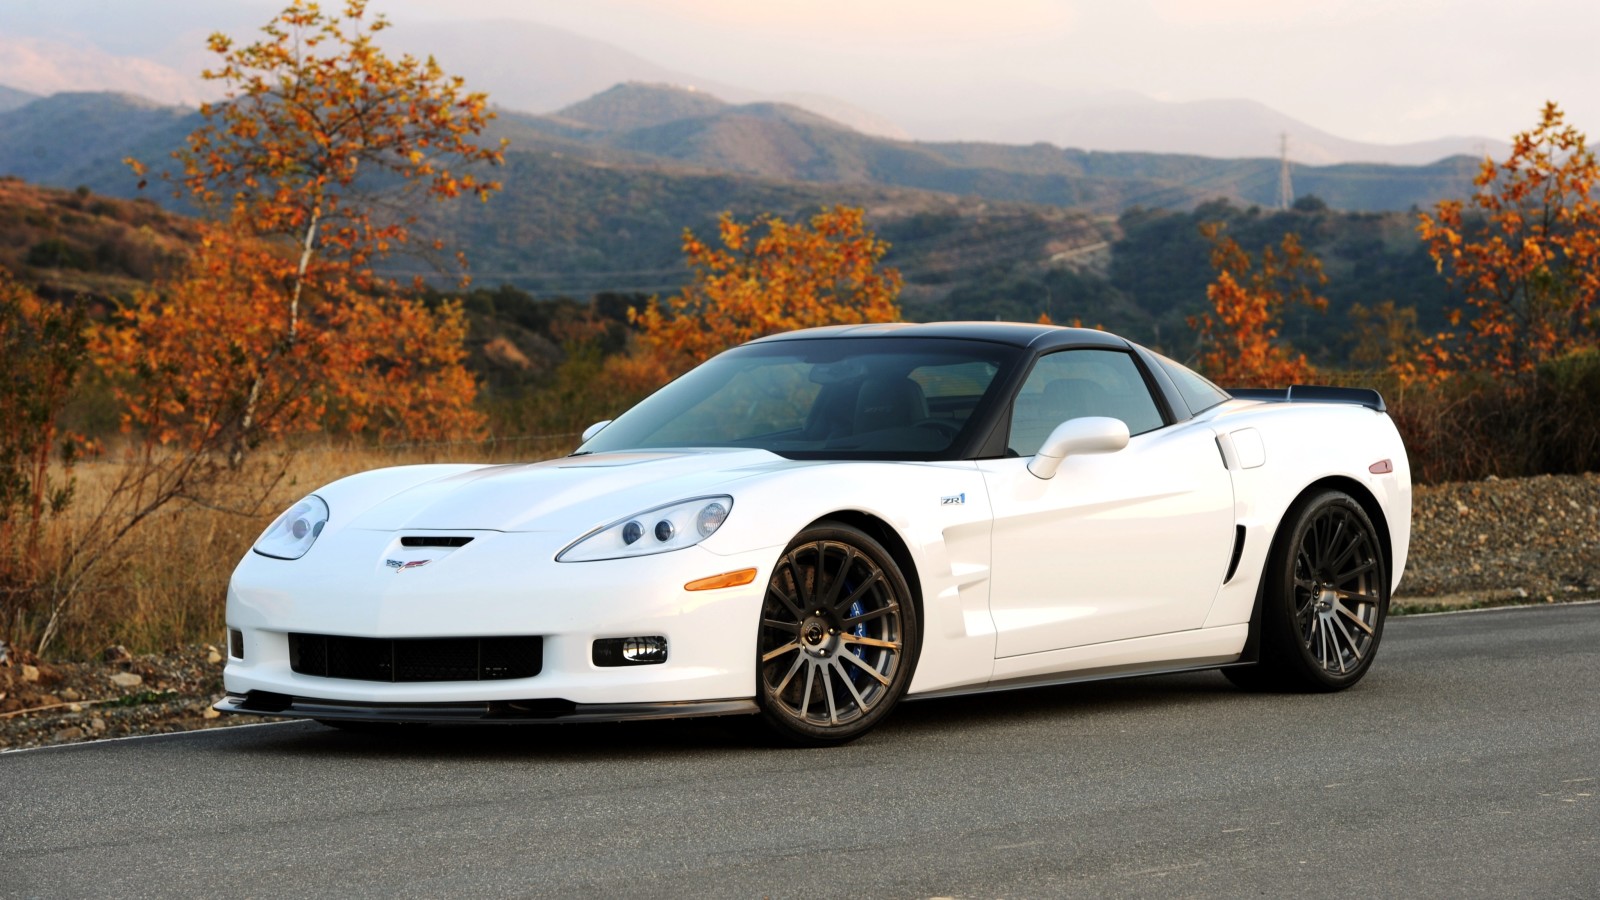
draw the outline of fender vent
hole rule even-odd
[[[474,537],[466,536],[406,536],[401,538],[401,546],[409,548],[458,548],[464,546],[472,541]]]
[[[1236,572],[1241,559],[1245,541],[1246,529],[1243,525],[1236,526],[1235,541],[1229,565],[1223,582],[1226,584],[1232,580]]]

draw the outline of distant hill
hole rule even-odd
[[[411,3],[390,11],[394,26],[379,37],[385,48],[436,58],[475,90],[485,90],[499,107],[543,114],[574,104],[620,82],[666,83],[695,88],[732,103],[781,102],[798,106],[868,134],[923,141],[1028,144],[1042,142],[1094,152],[1141,152],[1231,158],[1276,156],[1280,133],[1289,134],[1291,158],[1304,165],[1355,163],[1422,165],[1454,155],[1500,154],[1503,142],[1467,135],[1401,145],[1368,143],[1337,136],[1253,100],[1235,98],[1165,101],[1131,91],[1071,87],[1066,79],[1004,83],[994,76],[974,79],[965,87],[867,78],[842,97],[796,92],[763,92],[706,78],[703,73],[663,65],[605,41],[560,28],[519,19],[471,20],[452,16],[448,5]],[[0,81],[40,93],[115,88],[179,103],[216,95],[217,87],[198,78],[211,61],[203,46],[211,30],[244,38],[277,9],[273,3],[176,0],[139,4],[75,3],[0,4]],[[785,60],[774,59],[767,78],[784,79]],[[1141,53],[1137,35],[1125,39],[1129,54]],[[1337,82],[1338,72],[1321,73]]]
[[[383,35],[384,44],[421,56],[434,55],[447,71],[461,75],[473,89],[487,91],[497,106],[532,113],[547,113],[580,102],[616,84],[628,82],[669,84],[702,91],[733,102],[785,101],[833,118],[863,132],[904,138],[907,134],[896,123],[840,98],[801,92],[770,94],[710,80],[696,74],[663,66],[602,41],[555,27],[511,19],[489,22],[401,21]]]
[[[118,196],[132,196],[136,181],[121,160],[131,155],[155,164],[162,164],[200,120],[197,112],[190,108],[164,105],[126,93],[59,93],[0,114],[0,175],[16,176],[31,182],[66,187],[86,185],[98,192]]]
[[[902,268],[907,279],[907,298],[933,301],[1000,260],[1035,266],[1050,265],[1052,256],[1074,248],[1102,244],[1113,237],[1111,220],[1076,210],[1028,204],[1016,204],[875,185],[826,185],[761,178],[735,173],[593,163],[566,153],[522,152],[509,154],[505,169],[497,174],[506,186],[489,204],[455,203],[430,213],[428,228],[468,248],[475,278],[486,284],[508,283],[541,296],[585,296],[597,292],[671,293],[687,279],[680,245],[685,227],[707,237],[714,236],[717,216],[726,209],[743,218],[766,212],[793,218],[806,218],[824,206],[841,203],[864,207],[878,232],[894,243],[891,263]],[[428,270],[398,260],[387,268],[393,275],[426,274]]]
[[[877,184],[982,196],[998,200],[1084,207],[1111,215],[1134,205],[1181,208],[1220,197],[1244,204],[1272,204],[1276,198],[1280,163],[1273,158],[1215,159],[1197,155],[1091,152],[1042,144],[934,143],[894,140],[861,133],[801,108],[773,103],[728,104],[702,92],[665,85],[632,83],[619,85],[549,117],[506,116],[519,127],[600,147],[717,169],[788,180]],[[1457,157],[1417,166],[1354,164],[1291,167],[1298,192],[1315,194],[1337,209],[1400,210],[1468,193],[1477,162]]]
[[[0,84],[0,112],[5,112],[20,107],[38,99],[38,95],[5,86]]]
[[[1277,161],[1067,150],[1048,145],[930,144],[874,138],[786,104],[729,104],[708,95],[657,85],[623,85],[548,117],[505,112],[488,137],[512,139],[505,166],[494,174],[505,188],[487,204],[459,203],[426,210],[422,230],[468,252],[479,285],[509,285],[540,298],[673,293],[687,278],[680,249],[684,228],[712,237],[719,212],[805,217],[836,202],[862,206],[907,280],[902,302],[910,318],[1081,318],[1181,352],[1186,316],[1200,309],[1209,272],[1198,222],[1221,218],[1252,252],[1290,228],[1299,231],[1334,277],[1328,317],[1295,319],[1296,338],[1326,331],[1307,351],[1332,358],[1342,354],[1348,304],[1388,299],[1422,308],[1424,326],[1437,321],[1444,290],[1417,242],[1409,207],[1468,193],[1475,164],[1463,157],[1421,167],[1358,165],[1294,168],[1295,186],[1351,213],[1309,201],[1302,210],[1279,214],[1258,208],[1277,188]],[[0,114],[0,175],[126,197],[135,193],[135,180],[120,160],[130,154],[159,166],[199,119],[194,111],[112,94],[61,94]],[[40,231],[14,240],[20,256],[0,264],[54,267],[81,282],[79,263],[101,254],[100,239],[59,249]],[[432,274],[418,262],[395,258],[382,264],[385,275]],[[157,203],[173,203],[165,187],[153,182],[146,195]],[[92,203],[86,193],[69,192],[70,203]]]
[[[1423,165],[1456,155],[1504,154],[1505,143],[1480,137],[1458,136],[1405,144],[1380,144],[1347,139],[1325,131],[1254,100],[1225,98],[1190,101],[1162,101],[1130,91],[1059,91],[1032,85],[1006,91],[956,92],[942,97],[939,115],[906,116],[905,126],[922,141],[977,141],[1016,144],[1043,142],[1101,152],[1140,152],[1230,158],[1277,156],[1281,135],[1288,135],[1290,160],[1305,165],[1360,163]]]
[[[555,153],[595,163],[697,172],[729,172],[785,181],[908,188],[1012,202],[1074,207],[1111,216],[1133,206],[1184,209],[1217,197],[1245,205],[1271,205],[1278,189],[1278,162],[1269,158],[1222,160],[1190,155],[1086,152],[1043,144],[923,143],[874,137],[786,103],[728,104],[709,94],[665,85],[621,84],[548,117],[502,111],[489,136],[510,138],[512,153]],[[0,114],[0,172],[47,184],[86,185],[100,192],[127,196],[134,186],[120,160],[129,155],[160,164],[198,122],[194,111],[119,94],[58,94]],[[1291,167],[1300,194],[1314,193],[1333,208],[1366,211],[1402,210],[1469,193],[1476,163],[1462,156],[1424,166],[1340,165]]]
[[[619,132],[647,128],[676,121],[717,115],[729,105],[713,96],[693,89],[663,84],[629,82],[617,84],[579,102],[560,109],[551,118],[579,123],[601,132]]]

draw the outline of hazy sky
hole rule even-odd
[[[1600,135],[1600,2],[1586,0],[1015,0],[372,0],[400,26],[433,18],[518,18],[566,28],[706,80],[771,92],[826,93],[894,118],[949,98],[953,108],[993,92],[1022,93],[1046,102],[1052,93],[1126,89],[1168,101],[1248,97],[1345,138],[1392,143],[1452,135],[1504,138],[1531,125],[1545,99],[1559,100],[1575,124]],[[54,20],[58,33],[66,17],[92,15],[97,5],[120,20],[139,8],[202,18],[195,10],[268,14],[282,3],[245,0],[0,0],[0,31]],[[170,15],[150,15],[146,24],[157,30]]]

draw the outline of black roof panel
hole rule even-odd
[[[1130,345],[1126,340],[1104,331],[1024,323],[969,321],[968,322],[896,323],[826,326],[785,333],[761,338],[757,342],[768,342],[825,338],[937,338],[978,340],[1021,347],[1094,346],[1125,348]]]

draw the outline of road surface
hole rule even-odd
[[[1212,672],[904,704],[874,735],[842,749],[793,751],[754,747],[740,728],[717,722],[436,730],[402,741],[350,735],[299,722],[0,754],[0,897],[172,896],[247,897],[704,896],[719,897],[1340,896],[1600,896],[1600,604],[1393,619],[1374,671],[1354,690],[1331,696],[1246,695]]]

